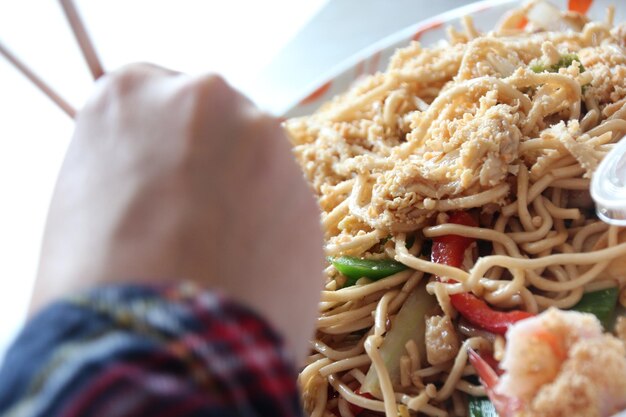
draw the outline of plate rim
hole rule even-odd
[[[299,104],[317,90],[351,68],[355,67],[358,63],[395,43],[400,42],[405,39],[409,40],[416,32],[423,28],[427,28],[436,23],[441,23],[443,24],[470,14],[478,12],[485,9],[508,4],[518,4],[520,0],[481,0],[443,12],[426,19],[417,22],[394,32],[363,48],[337,64],[310,83],[302,91],[296,98],[290,101],[282,110],[278,112],[281,118],[289,118],[291,113],[298,108]]]

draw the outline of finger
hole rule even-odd
[[[135,74],[139,75],[143,74],[148,75],[168,76],[173,76],[180,75],[181,72],[160,66],[152,63],[144,62],[138,62],[124,65],[118,69],[109,73],[111,76],[126,74]]]
[[[120,104],[120,101],[127,97],[133,92],[145,86],[149,83],[158,83],[167,80],[171,80],[185,74],[149,63],[135,63],[126,65],[99,78],[94,85],[93,91],[78,115],[77,120],[81,119],[81,114],[90,111],[101,112]],[[159,90],[154,85],[148,88],[150,94],[156,94]]]

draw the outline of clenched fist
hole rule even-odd
[[[101,78],[86,105],[76,118],[76,129],[59,176],[48,216],[36,285],[31,310],[35,310],[59,296],[107,283],[154,283],[188,279],[207,289],[217,289],[260,312],[283,334],[299,359],[303,358],[311,335],[322,280],[323,256],[319,212],[313,196],[292,156],[288,142],[277,121],[262,113],[217,76],[190,76],[147,65],[133,65]]]

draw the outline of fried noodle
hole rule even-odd
[[[353,416],[353,405],[391,417],[419,413],[431,416],[464,416],[467,397],[485,395],[468,363],[466,347],[500,353],[502,340],[487,337],[478,330],[462,331],[449,295],[469,291],[499,310],[518,309],[535,313],[553,306],[566,309],[577,303],[585,291],[608,285],[626,286],[626,275],[608,273],[616,259],[626,256],[626,235],[597,220],[589,195],[589,179],[603,157],[626,132],[626,26],[613,26],[613,10],[605,22],[591,22],[579,15],[580,27],[567,31],[546,31],[530,24],[523,30],[515,28],[530,6],[509,13],[491,33],[479,33],[468,18],[463,32],[450,30],[450,40],[425,49],[417,41],[395,52],[386,71],[362,79],[346,93],[331,100],[312,115],[285,122],[298,160],[319,199],[328,256],[347,255],[373,259],[391,258],[407,266],[406,270],[372,283],[362,278],[355,286],[343,287],[346,278],[329,265],[312,354],[299,379],[307,412],[312,416]],[[431,365],[412,341],[398,357],[400,380],[393,385],[379,349],[410,291],[423,284],[436,297],[440,315],[451,318],[461,344],[450,360]],[[427,253],[429,240],[452,233],[482,241],[480,257],[466,269],[432,262]],[[368,398],[357,392],[371,366],[377,373],[381,394]],[[461,209],[477,214],[479,227],[448,223],[448,214]],[[564,54],[576,54],[574,61],[553,71],[533,71],[533,65],[555,66]],[[435,275],[456,281],[435,281]]]

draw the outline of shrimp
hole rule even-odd
[[[552,308],[537,316],[520,321],[512,326],[507,333],[507,345],[501,367],[504,371],[500,379],[487,363],[475,352],[469,352],[470,361],[481,378],[491,400],[502,417],[608,417],[626,407],[626,347],[623,342],[609,334],[604,334],[600,322],[591,314],[560,310]]]

